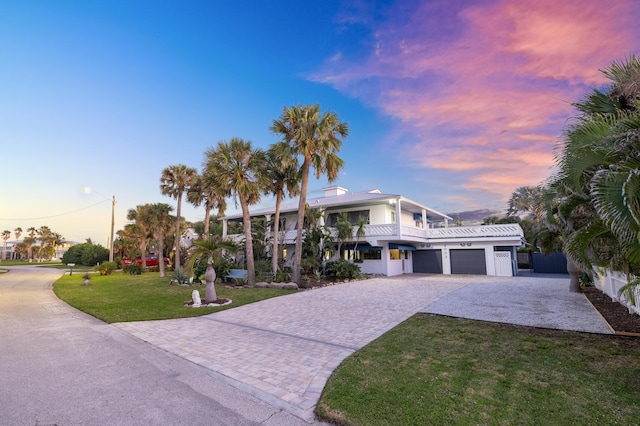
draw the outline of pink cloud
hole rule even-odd
[[[451,3],[443,0],[425,2],[409,15],[398,5],[398,13],[389,12],[390,19],[374,28],[375,46],[366,62],[353,65],[343,56],[332,58],[325,70],[311,78],[330,84],[378,108],[399,121],[403,134],[413,134],[411,145],[396,151],[408,153],[398,160],[418,167],[465,174],[468,180],[458,189],[497,194],[505,200],[517,186],[537,184],[548,176],[553,162],[553,149],[568,118],[575,113],[570,104],[585,93],[585,85],[604,84],[606,80],[598,70],[639,47],[640,31],[634,20],[638,7],[633,0],[620,0],[603,6],[600,0],[569,1],[545,0],[500,0],[467,6],[460,2],[456,11],[451,12]],[[402,22],[395,20],[395,16],[402,16]],[[375,78],[377,85],[368,84]]]

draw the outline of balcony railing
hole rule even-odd
[[[463,227],[433,228],[428,230],[428,239],[459,238],[488,237],[504,237],[515,236],[524,237],[523,232],[519,225],[515,224],[501,224],[499,225],[490,225]]]
[[[432,228],[426,229],[405,225],[401,226],[401,231],[402,235],[397,236],[397,224],[383,224],[379,225],[366,225],[365,228],[366,237],[394,237],[399,239],[406,238],[430,240],[437,239],[467,238],[490,237],[512,237],[516,236],[521,238],[524,236],[521,228],[516,224],[485,225],[481,226],[438,228]],[[296,230],[289,230],[284,233],[284,239],[281,234],[280,242],[287,244],[294,244],[296,236]],[[229,235],[236,240],[242,240],[244,236],[240,234],[236,235]],[[356,227],[353,228],[353,239],[356,240]],[[332,233],[335,238],[336,233],[335,229],[332,229]]]

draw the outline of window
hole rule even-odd
[[[347,212],[347,218],[350,224],[354,226],[359,226],[360,217],[364,217],[366,224],[369,224],[370,219],[369,210],[362,210],[358,211],[351,211]],[[340,213],[336,212],[337,213],[330,213],[327,215],[326,226],[334,227],[337,222]]]
[[[381,260],[381,250],[366,250],[364,251],[360,251],[363,260]]]
[[[391,212],[391,223],[396,223],[396,215],[395,211],[391,211],[390,214]]]
[[[406,250],[392,249],[389,250],[390,254],[390,260],[395,260],[408,259],[408,251]]]

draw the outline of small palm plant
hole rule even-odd
[[[207,269],[205,273],[205,280],[206,284],[205,293],[205,302],[209,303],[217,300],[214,283],[216,278],[213,263],[214,258],[220,251],[224,250],[230,253],[236,253],[240,247],[232,241],[223,239],[218,236],[211,236],[207,239],[199,239],[192,242],[194,248],[189,259],[185,265],[185,269],[192,271],[195,263],[201,256],[207,256]]]

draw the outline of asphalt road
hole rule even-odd
[[[58,269],[30,267],[11,267],[8,273],[0,274],[0,425],[175,425],[179,424],[198,425],[306,425],[303,420],[273,407],[242,391],[220,381],[210,375],[208,370],[139,340],[116,328],[78,311],[58,299],[51,290],[52,284],[62,273]]]

